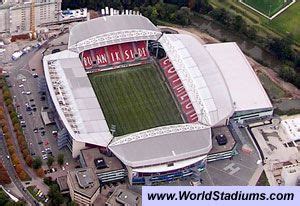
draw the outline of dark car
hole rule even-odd
[[[216,137],[217,143],[220,145],[226,145],[228,141],[227,140],[226,136],[222,134],[217,136]]]
[[[37,143],[40,145],[44,143],[41,141]]]
[[[61,51],[60,49],[53,49],[51,53],[53,54]]]

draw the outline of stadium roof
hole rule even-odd
[[[43,63],[47,84],[52,100],[61,119],[71,136],[78,141],[97,145],[105,147],[107,146],[112,138],[112,136],[107,125],[106,121],[91,84],[79,58],[77,53],[66,50],[65,51],[45,56]]]
[[[113,16],[107,16],[94,19],[84,22],[79,23],[72,28],[71,28],[70,32],[68,48],[73,51],[79,53],[85,50],[101,47],[109,45],[122,43],[129,42],[147,40],[157,40],[161,35],[160,30],[148,19],[142,16],[138,15],[115,15]]]
[[[184,34],[168,34],[162,36],[159,40],[164,48],[187,92],[201,123],[212,126],[219,124],[232,115],[233,111],[233,103],[225,80],[216,64],[209,54],[197,39],[192,36]]]
[[[230,94],[234,103],[235,111],[244,111],[251,110],[268,108],[272,108],[272,105],[262,85],[251,66],[242,52],[236,43],[220,43],[216,44],[208,44],[204,46],[209,53],[212,57],[218,66],[225,80],[230,92]]]
[[[210,150],[212,146],[211,137],[211,129],[208,127],[197,123],[195,124],[183,124],[159,127],[122,136],[121,138],[115,138],[109,146],[110,150],[125,164],[132,167],[139,167],[155,165],[170,162],[206,155]]]

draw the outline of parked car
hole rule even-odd
[[[227,140],[226,136],[222,134],[221,135],[217,135],[216,138],[218,144],[221,145],[226,145],[228,141]]]

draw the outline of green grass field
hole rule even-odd
[[[300,0],[298,0],[290,6],[283,12],[275,18],[271,20],[268,19],[243,4],[241,4],[239,0],[209,0],[209,3],[216,8],[223,8],[230,12],[241,15],[244,17],[248,24],[252,25],[257,29],[259,33],[266,37],[268,36],[271,37],[279,35],[282,37],[289,35],[287,34],[292,34],[295,44],[300,48],[300,29],[299,25],[300,17]],[[253,1],[261,3],[261,0],[251,0]]]
[[[291,2],[291,0],[243,0],[243,2],[247,4],[257,10],[266,15],[270,17],[277,13],[279,11]]]
[[[118,136],[147,129],[159,126],[181,123],[184,123],[173,99],[156,68],[152,65],[144,65],[142,66],[138,66],[110,71],[91,74],[89,77],[109,126],[113,124],[116,125],[116,131],[115,136]]]

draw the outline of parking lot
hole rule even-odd
[[[55,135],[51,134],[58,129],[53,125],[45,126],[41,117],[41,111],[52,111],[48,104],[44,93],[39,92],[39,79],[43,77],[42,59],[45,48],[38,49],[33,49],[19,59],[15,61],[10,60],[2,63],[3,68],[7,71],[8,78],[7,78],[12,94],[14,102],[21,125],[23,128],[30,152],[32,156],[40,156],[46,163],[48,155],[53,155],[55,156],[60,153],[63,153],[65,158],[65,162],[70,162],[71,166],[73,160],[70,154],[66,149],[58,150]],[[6,53],[1,56],[8,58],[12,51],[21,48],[14,44],[10,44],[10,48],[8,48]]]

